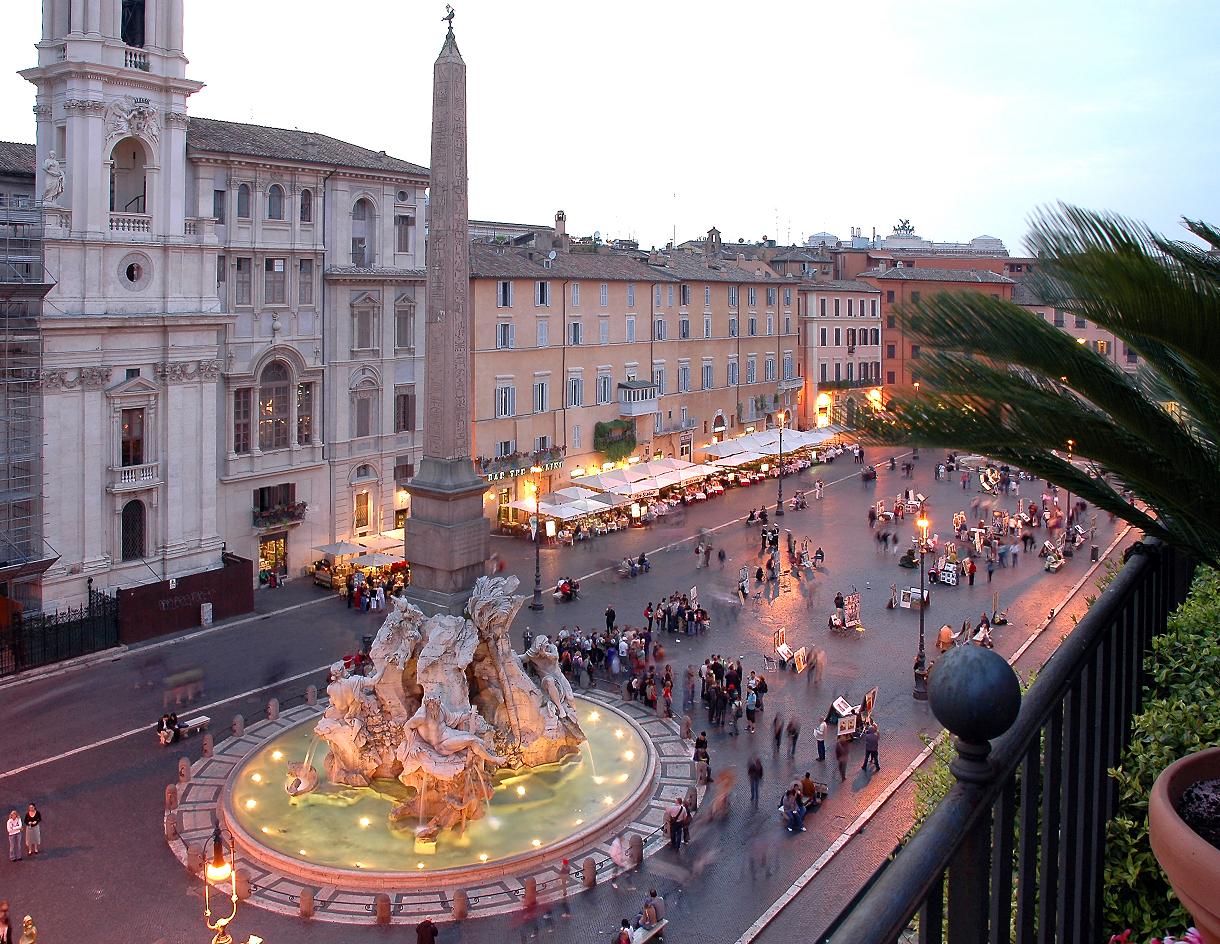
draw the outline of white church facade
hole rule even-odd
[[[46,269],[55,283],[43,306],[44,537],[57,561],[43,577],[42,604],[47,609],[84,599],[89,579],[97,590],[170,578],[218,565],[222,549],[256,560],[256,568],[298,577],[317,556],[316,545],[392,530],[401,520],[407,479],[419,455],[416,385],[422,385],[426,168],[319,134],[189,117],[186,103],[202,84],[187,78],[183,42],[183,0],[45,0],[38,66],[21,72],[36,88],[36,193],[46,195]]]

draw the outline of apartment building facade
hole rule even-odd
[[[700,446],[740,430],[768,425],[776,410],[800,393],[796,289],[690,253],[564,252],[565,240],[555,239],[559,251],[474,244],[472,248],[472,303],[475,345],[475,452],[489,481],[486,513],[501,521],[515,517],[508,504],[533,492],[530,467],[542,467],[542,492],[561,487],[572,477],[630,457],[671,456],[695,460]]]
[[[881,347],[885,338],[881,308],[881,291],[873,285],[855,280],[828,280],[804,285],[800,288],[801,354],[805,387],[800,402],[799,421],[807,428],[823,427],[840,418],[851,425],[857,412],[870,400],[869,391],[883,385]]]

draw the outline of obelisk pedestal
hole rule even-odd
[[[417,473],[406,486],[412,501],[404,535],[413,576],[406,595],[426,613],[461,613],[477,578],[483,575],[488,557],[489,523],[483,515],[484,479],[475,472],[472,460],[470,404],[471,384],[471,326],[468,302],[469,264],[465,67],[449,19],[449,30],[435,65],[427,267],[424,454]]]

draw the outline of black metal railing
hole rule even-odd
[[[117,597],[89,588],[88,602],[78,607],[69,607],[64,610],[15,618],[10,626],[0,630],[0,677],[74,658],[117,646],[119,641],[118,602]]]
[[[955,782],[948,794],[860,900],[855,902],[830,939],[835,944],[883,944],[912,939],[912,923],[917,923],[918,941],[954,944],[1006,941],[1073,944],[1106,939],[1101,919],[1105,829],[1117,806],[1117,785],[1107,774],[1130,741],[1132,717],[1140,711],[1145,680],[1144,660],[1154,636],[1164,631],[1170,611],[1185,597],[1192,566],[1170,547],[1150,542],[1136,546],[1123,569],[1042,669],[1021,702],[1015,722],[989,743],[955,736],[959,757],[954,763]],[[930,681],[934,711],[953,719],[953,673],[947,669],[941,679],[934,670]]]

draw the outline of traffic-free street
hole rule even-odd
[[[734,594],[738,568],[760,564],[758,529],[743,524],[744,515],[765,501],[774,513],[776,481],[771,480],[686,509],[653,527],[608,535],[572,548],[541,550],[542,583],[548,590],[561,575],[580,579],[581,599],[560,605],[546,592],[543,613],[522,609],[513,632],[555,633],[562,627],[603,628],[605,606],[613,603],[619,625],[642,625],[644,604],[694,587],[712,617],[707,635],[665,637],[666,659],[677,675],[715,652],[742,659],[747,670],[763,671],[774,631],[784,628],[790,645],[826,648],[825,678],[767,670],[769,688],[757,735],[708,729],[716,789],[735,776],[730,814],[716,823],[697,816],[691,844],[676,856],[667,849],[648,859],[641,870],[529,916],[442,925],[441,941],[545,938],[572,942],[604,939],[654,885],[669,902],[669,941],[729,941],[738,939],[905,769],[939,728],[926,705],[910,697],[919,616],[913,609],[886,610],[891,584],[917,587],[920,572],[899,568],[896,555],[880,553],[865,514],[870,503],[911,487],[926,494],[932,534],[948,535],[953,514],[976,497],[956,480],[933,481],[934,457],[924,453],[911,480],[887,468],[881,451],[869,451],[879,481],[864,484],[850,456],[784,480],[785,495],[807,489],[810,507],[771,521],[802,539],[824,548],[827,560],[814,579],[789,579],[741,606]],[[202,706],[219,741],[237,712],[252,722],[263,716],[269,696],[296,703],[307,685],[324,681],[324,668],[378,628],[381,615],[360,613],[303,580],[257,595],[259,614],[125,652],[116,658],[0,687],[7,722],[0,732],[0,800],[8,811],[35,800],[43,813],[43,854],[3,866],[0,891],[16,915],[33,914],[44,941],[204,941],[201,884],[170,855],[161,832],[164,787],[176,779],[179,756],[199,757],[200,739],[160,749],[150,729],[162,710],[162,679],[193,667],[203,671]],[[1028,669],[1043,663],[1083,607],[1092,579],[1068,602],[1064,597],[1091,569],[1087,545],[1058,574],[1045,573],[1034,553],[988,577],[981,567],[974,586],[933,587],[925,622],[931,658],[937,629],[991,612],[994,593],[1012,621],[994,631],[997,651],[1009,656],[1041,626],[1053,607],[1059,612],[1018,665]],[[900,836],[908,787],[846,851],[828,860],[817,882],[794,899],[762,934],[762,940],[807,939],[824,928]],[[879,688],[875,716],[881,728],[880,773],[862,772],[862,747],[854,744],[846,782],[840,782],[832,760],[817,762],[812,727],[838,694],[854,704],[869,688]],[[243,906],[233,927],[239,940],[254,932],[268,941],[352,942],[402,939],[406,930],[310,923]],[[830,783],[830,797],[800,835],[785,832],[774,807],[785,786],[805,772]],[[492,546],[528,596],[534,584],[534,547],[522,539],[496,537]],[[826,627],[836,593],[861,592],[864,634],[831,635]],[[770,734],[774,719],[795,716],[804,725],[793,757],[786,739],[776,753]],[[750,805],[744,767],[756,752],[764,763],[763,800],[756,811]],[[650,572],[630,580],[617,575],[617,561],[644,550],[654,563]],[[693,544],[703,534],[713,545],[710,568],[698,566]],[[1094,542],[1105,552],[1117,530],[1103,513]],[[909,547],[913,516],[886,526]],[[1025,482],[1020,499],[1037,501],[1043,482]],[[709,727],[699,704],[692,714],[695,732]],[[823,501],[812,500],[814,478],[827,483]]]

